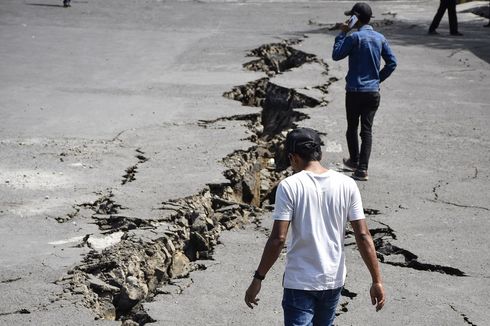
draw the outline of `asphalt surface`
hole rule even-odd
[[[0,325],[108,325],[121,323],[96,319],[88,308],[61,298],[62,287],[54,283],[81,261],[90,248],[75,246],[85,234],[100,235],[100,230],[87,218],[66,219],[78,205],[96,200],[102,194],[112,193],[115,201],[124,204],[129,215],[145,218],[155,217],[162,201],[194,195],[207,184],[225,182],[221,159],[231,152],[251,146],[241,121],[224,121],[216,128],[200,128],[200,120],[213,120],[234,115],[259,112],[259,108],[246,107],[221,95],[232,88],[263,77],[265,73],[245,71],[241,65],[251,60],[245,53],[261,45],[295,37],[304,40],[294,47],[322,58],[330,67],[326,77],[318,67],[306,65],[273,77],[276,83],[293,88],[315,87],[330,77],[340,78],[328,88],[328,105],[301,110],[311,118],[299,123],[326,133],[323,164],[338,170],[346,153],[343,79],[348,63],[331,61],[330,54],[336,32],[327,28],[345,17],[341,13],[352,6],[353,2],[266,1],[242,2],[196,1],[74,1],[68,10],[55,1],[25,1],[3,0],[0,5],[0,207]],[[382,86],[381,105],[375,119],[373,148],[368,182],[359,183],[365,207],[380,211],[367,217],[370,228],[391,229],[390,244],[416,255],[418,264],[407,265],[404,255],[392,253],[381,266],[389,298],[384,309],[376,314],[368,296],[370,278],[354,246],[348,246],[348,273],[346,287],[352,295],[343,296],[336,325],[487,325],[490,318],[487,299],[490,292],[489,198],[490,124],[490,29],[481,27],[488,21],[470,13],[458,13],[461,37],[450,37],[445,16],[436,36],[425,35],[438,1],[371,1],[378,30],[386,35],[400,63],[396,71]],[[261,229],[254,226],[223,233],[213,261],[206,261],[207,270],[193,273],[181,294],[159,295],[143,306],[159,325],[280,325],[282,321],[281,300],[281,259],[264,283],[259,307],[251,311],[243,303],[243,294],[259,260],[271,217],[263,215]],[[123,184],[128,167],[138,166],[135,181]],[[149,160],[140,164],[139,154]]]

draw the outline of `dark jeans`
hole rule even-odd
[[[441,0],[439,7],[437,11],[429,28],[429,31],[435,31],[438,27],[443,16],[447,8],[449,21],[450,33],[453,34],[458,33],[458,27],[456,11],[456,0]]]
[[[379,92],[346,92],[346,105],[347,127],[346,137],[351,161],[358,163],[358,169],[367,171],[372,144],[372,127],[375,114],[379,106],[380,100],[380,96]],[[360,136],[362,141],[360,151],[357,133],[359,122],[361,122]]]
[[[282,304],[284,312],[284,326],[332,326],[335,318],[335,312],[341,293],[342,288],[320,291],[312,291],[289,289],[285,288],[283,298]]]

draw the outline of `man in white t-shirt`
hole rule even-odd
[[[286,264],[283,283],[284,289],[282,304],[284,312],[284,325],[333,325],[336,309],[346,277],[344,246],[344,241],[347,222],[350,222],[355,234],[356,242],[362,257],[371,275],[372,281],[370,292],[371,300],[377,311],[384,306],[385,296],[379,267],[373,242],[365,220],[360,193],[354,180],[338,172],[324,168],[320,163],[322,154],[320,137],[313,129],[305,128],[292,130],[287,136],[285,146],[292,168],[295,174],[281,181],[277,189],[275,207],[273,215],[274,222],[272,231],[263,252],[262,258],[251,283],[245,294],[245,302],[251,308],[259,302],[257,296],[261,288],[261,282],[280,254],[284,246],[289,228],[291,228],[287,248]]]

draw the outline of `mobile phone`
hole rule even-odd
[[[351,29],[352,29],[357,22],[358,20],[357,16],[353,15],[349,18],[348,23],[348,28]]]

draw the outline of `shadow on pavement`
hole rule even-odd
[[[490,29],[482,26],[488,22],[480,20],[459,23],[459,29],[465,36],[450,36],[447,24],[442,24],[438,29],[439,35],[428,35],[428,24],[408,22],[407,21],[387,20],[378,21],[376,20],[372,22],[376,30],[384,34],[392,45],[420,45],[437,49],[453,50],[453,53],[463,50],[468,50],[484,61],[490,64]],[[333,25],[325,25],[318,28],[299,32],[299,34],[327,34],[336,35],[339,30],[332,30]]]
[[[50,4],[34,3],[26,3],[26,5],[33,6],[50,7],[59,7],[63,8],[63,4]]]

